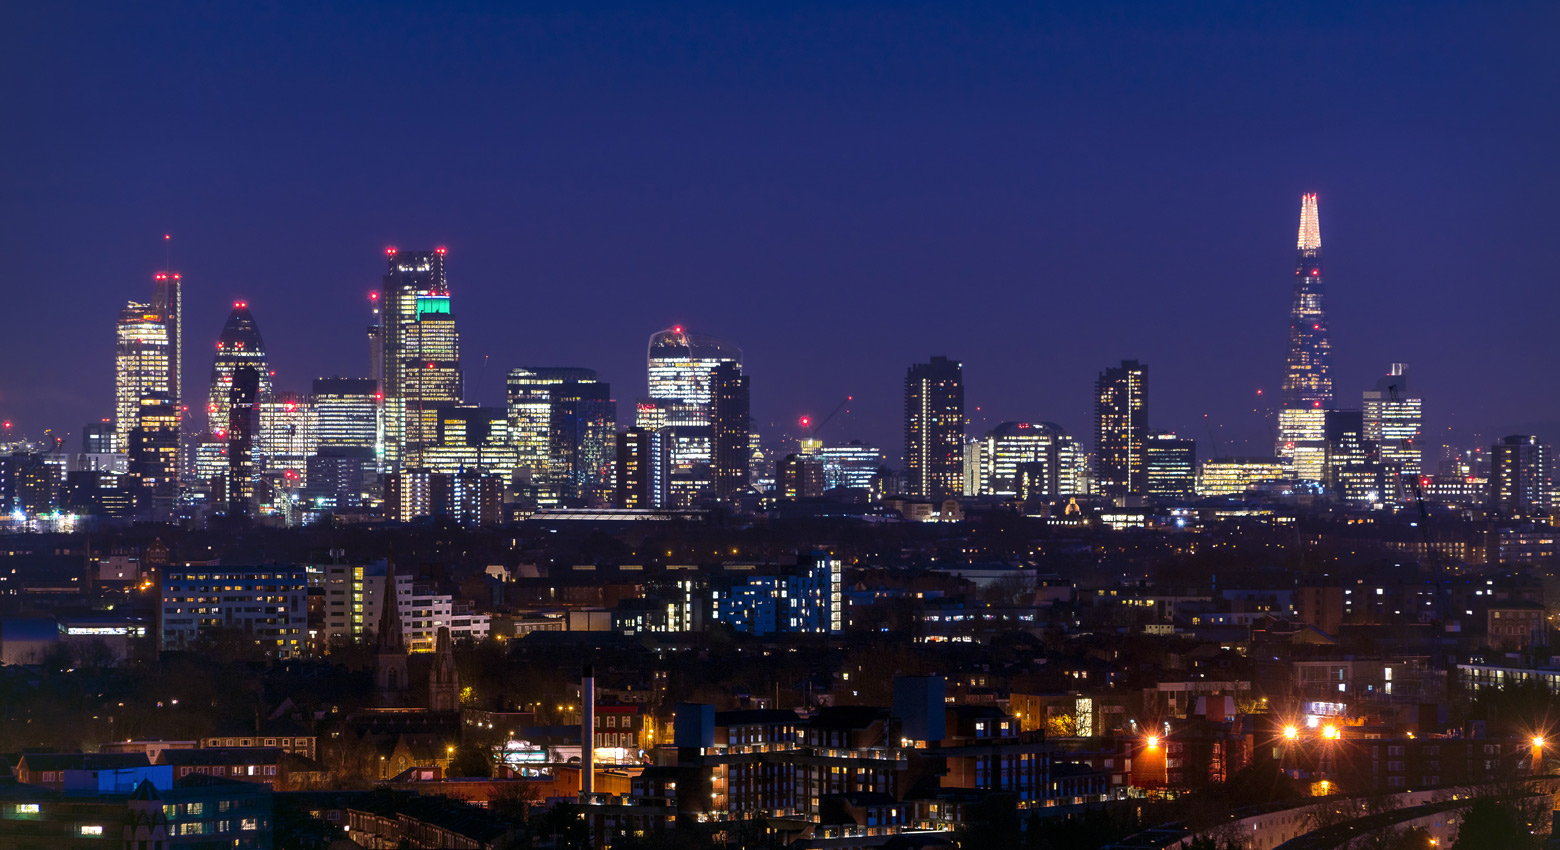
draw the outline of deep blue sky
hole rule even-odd
[[[0,243],[7,282],[0,322],[0,414],[35,436],[46,426],[71,431],[111,411],[113,321],[125,299],[148,297],[167,231],[187,284],[186,394],[204,393],[213,343],[233,299],[247,298],[264,334],[281,388],[304,389],[315,375],[366,373],[366,295],[383,271],[383,248],[446,245],[472,398],[499,403],[504,372],[518,364],[595,366],[612,383],[624,418],[643,389],[648,334],[678,322],[743,346],[760,424],[823,414],[848,392],[859,400],[828,435],[876,440],[898,455],[903,370],[939,353],[964,360],[974,430],[1003,419],[1053,419],[1090,443],[1092,379],[1102,367],[1132,357],[1151,366],[1151,424],[1207,438],[1202,415],[1224,428],[1225,452],[1269,451],[1268,425],[1254,412],[1255,390],[1279,385],[1300,193],[1319,191],[1340,398],[1350,402],[1395,360],[1408,361],[1436,432],[1468,439],[1530,429],[1560,439],[1556,199],[1560,197],[1560,3],[1027,4],[674,6],[334,5],[12,3],[0,45]]]

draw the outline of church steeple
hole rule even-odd
[[[433,712],[456,712],[459,707],[459,677],[451,647],[450,632],[448,626],[440,626],[437,632],[436,650],[429,676],[429,710]]]
[[[375,667],[376,701],[381,707],[399,707],[405,704],[408,688],[407,657],[400,615],[394,561],[387,563],[384,587],[380,596],[380,614],[376,636],[377,649]]]

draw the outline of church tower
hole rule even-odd
[[[379,707],[401,707],[405,705],[409,688],[407,655],[401,621],[393,561],[387,565],[384,590],[381,595],[380,614],[376,636],[375,686],[376,702]]]
[[[429,711],[434,712],[456,712],[459,707],[459,677],[453,656],[449,628],[441,625],[437,631],[436,650],[429,678]]]

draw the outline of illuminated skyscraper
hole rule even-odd
[[[168,400],[178,417],[178,430],[182,430],[186,412],[182,392],[182,313],[182,276],[172,270],[154,273],[155,289],[153,303],[153,308],[165,326],[168,340],[168,375],[165,390]],[[175,469],[183,468],[179,458],[179,449],[175,450]]]
[[[377,384],[372,378],[332,378],[316,378],[313,382],[314,405],[318,422],[318,445],[364,448],[376,448],[378,444],[380,398]]]
[[[964,390],[962,382],[962,363],[935,355],[928,363],[912,365],[907,373],[905,391],[905,466],[907,485],[911,495],[925,498],[944,499],[960,494],[963,489],[964,411]]]
[[[130,302],[121,311],[117,327],[115,370],[115,391],[114,450],[127,453],[130,443],[130,432],[140,424],[140,399],[151,394],[167,392],[170,366],[168,329],[153,304]]]
[[[1076,447],[1063,429],[1054,423],[1004,422],[976,442],[979,450],[971,453],[979,462],[972,488],[975,494],[1013,496],[1020,493],[1021,475],[1027,465],[1033,493],[1052,498],[1075,493],[1073,470],[1076,463]]]
[[[616,494],[614,468],[617,456],[615,402],[611,399],[609,385],[601,382],[580,382],[566,381],[551,389],[551,472],[559,499],[565,506],[604,507],[611,505]]]
[[[741,365],[728,361],[718,365],[712,372],[712,473],[715,495],[722,500],[731,500],[748,489],[751,454],[750,445],[750,411],[749,378],[741,373]]]
[[[1317,196],[1313,193],[1303,196],[1297,244],[1297,261],[1290,321],[1289,340],[1279,413],[1277,454],[1292,464],[1298,478],[1318,481],[1322,473],[1320,457],[1325,455],[1324,424],[1318,412],[1332,406],[1334,396],[1330,367],[1331,353],[1326,311]]]
[[[260,371],[251,365],[244,364],[236,367],[232,373],[227,407],[227,457],[228,461],[227,492],[228,516],[244,520],[253,519],[256,512],[256,500],[259,469],[254,461],[254,448],[259,422],[257,406],[260,395]]]
[[[318,419],[312,398],[296,392],[278,392],[257,404],[258,428],[255,444],[255,461],[262,475],[272,480],[276,487],[294,489],[305,485],[307,458],[318,448]]]
[[[221,332],[212,369],[207,408],[209,431],[213,434],[226,433],[229,424],[228,409],[235,371],[242,366],[250,366],[256,370],[258,385],[256,402],[270,397],[272,390],[272,373],[268,367],[263,340],[246,301],[237,301]]]
[[[550,488],[552,391],[564,382],[589,383],[596,381],[597,373],[591,369],[567,367],[521,367],[510,371],[507,381],[507,410],[510,440],[519,454],[517,473],[522,483],[527,483],[536,488],[539,502],[551,505],[555,500]]]
[[[145,393],[138,402],[138,424],[131,432],[128,446],[130,474],[137,479],[153,519],[163,521],[171,518],[178,491],[179,414],[163,390]]]
[[[445,272],[445,248],[427,252],[400,252],[391,247],[387,251],[387,269],[378,298],[379,328],[377,339],[382,358],[382,390],[384,394],[385,460],[387,467],[396,470],[404,464],[415,463],[418,449],[437,440],[438,407],[461,402],[462,394],[458,339]]]
[[[680,325],[651,335],[647,353],[649,398],[654,401],[674,401],[690,403],[703,415],[700,422],[669,422],[663,424],[707,424],[712,397],[712,375],[717,365],[727,362],[741,365],[741,350],[734,345],[711,336],[686,332]],[[637,423],[648,426],[654,423]]]
[[[1420,476],[1422,468],[1420,433],[1422,425],[1422,400],[1409,392],[1406,364],[1393,363],[1389,374],[1378,380],[1375,389],[1364,392],[1363,405],[1364,438],[1377,443],[1381,462],[1400,475]]]
[[[1135,361],[1123,361],[1119,367],[1107,369],[1098,376],[1096,384],[1096,441],[1099,492],[1112,497],[1144,493],[1146,465],[1145,445],[1148,431],[1146,367]]]
[[[616,477],[617,507],[625,509],[646,509],[663,506],[663,475],[659,465],[662,455],[659,446],[660,434],[645,428],[632,427],[618,435]]]

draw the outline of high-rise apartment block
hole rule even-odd
[[[1095,400],[1097,471],[1098,490],[1105,495],[1116,497],[1145,493],[1145,445],[1148,432],[1148,417],[1146,367],[1134,360],[1125,360],[1117,367],[1107,369],[1097,377]]]
[[[960,494],[963,488],[963,455],[965,439],[964,394],[962,363],[935,355],[929,362],[911,366],[907,372],[905,388],[905,471],[910,495],[926,498],[944,499]]]
[[[1490,485],[1491,507],[1503,516],[1519,518],[1539,518],[1547,515],[1552,508],[1550,482],[1553,471],[1553,448],[1535,436],[1525,435],[1506,436],[1491,448],[1491,474]]]

